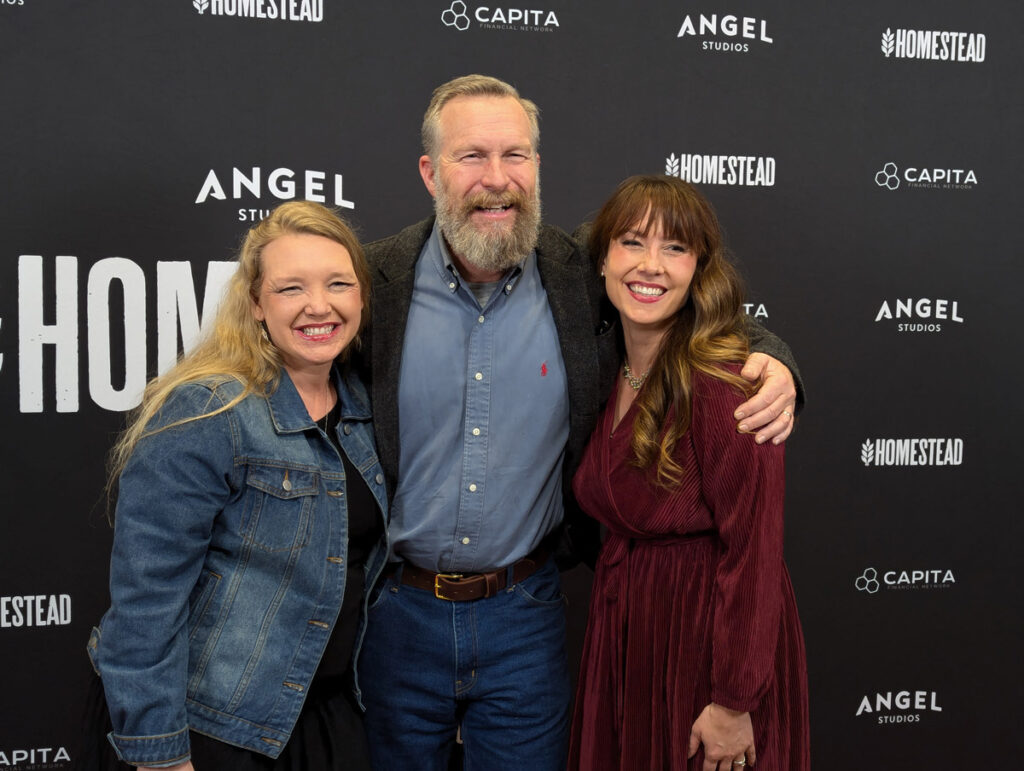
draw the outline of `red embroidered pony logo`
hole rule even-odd
[[[543,362],[540,369],[542,377],[547,375],[548,370],[547,367],[546,362],[547,361]]]

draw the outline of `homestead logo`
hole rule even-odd
[[[291,200],[300,197],[306,200],[347,209],[355,209],[355,204],[344,197],[342,174],[314,170],[294,171],[288,168],[276,168],[264,174],[262,167],[252,167],[248,172],[234,166],[229,174],[218,174],[214,168],[210,170],[201,185],[195,203],[202,204],[212,198],[220,201],[231,200],[259,204],[265,194],[281,201]],[[243,207],[236,210],[239,222],[256,222],[269,215],[271,208]]]
[[[889,439],[877,438],[865,440],[861,446],[860,458],[865,467],[880,466],[958,466],[962,464],[964,443],[962,438],[925,438]]]
[[[444,25],[463,32],[469,29],[472,18],[484,29],[541,32],[553,31],[559,24],[556,12],[549,10],[480,6],[470,9],[463,0],[454,0],[448,8],[442,12],[441,19]]]
[[[896,163],[888,161],[874,176],[877,186],[896,191],[903,183],[910,188],[955,189],[966,190],[972,189],[979,183],[974,170],[958,168],[929,168],[907,167],[901,173]]]
[[[71,596],[67,594],[53,595],[0,596],[0,628],[40,627],[45,626],[65,626],[71,623]]]
[[[71,759],[65,747],[36,747],[38,748],[0,750],[0,768],[12,771],[33,771],[37,769],[47,769],[64,768],[63,764],[58,767],[57,763],[70,762]]]
[[[696,19],[691,15],[686,16],[677,34],[677,39],[690,36],[704,38],[701,42],[701,49],[707,51],[739,52],[744,53],[749,52],[751,43],[746,41],[754,41],[770,45],[774,41],[767,33],[767,22],[753,17],[740,17],[730,14],[719,16],[715,14],[708,15],[700,14]],[[716,40],[707,38],[723,38],[728,40]]]
[[[871,595],[876,594],[883,586],[888,590],[946,589],[954,585],[956,580],[952,570],[948,569],[938,569],[924,570],[920,569],[904,570],[891,570],[879,571],[873,567],[868,567],[855,581],[856,590]]]
[[[875,323],[884,320],[908,320],[897,324],[897,332],[941,332],[943,328],[941,321],[950,321],[961,324],[965,321],[960,314],[957,300],[922,298],[896,299],[891,306],[888,300],[883,301],[876,314]]]
[[[982,33],[898,29],[894,32],[888,27],[881,37],[881,50],[886,58],[917,59],[963,62],[981,62],[985,60],[986,46],[986,36]]]
[[[690,183],[741,186],[771,186],[775,185],[776,163],[774,157],[754,156],[682,154],[677,156],[673,153],[665,160],[665,175],[678,177]]]
[[[876,716],[878,724],[904,724],[921,722],[922,714],[929,712],[941,712],[936,691],[914,691],[902,690],[897,692],[887,691],[863,696],[856,711],[856,716],[869,715]]]
[[[209,11],[209,16],[223,16],[286,21],[319,22],[323,21],[323,0],[192,0],[193,7],[201,16]]]

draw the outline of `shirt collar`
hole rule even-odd
[[[438,225],[435,221],[430,237],[427,242],[426,256],[434,266],[440,279],[446,286],[449,292],[454,294],[465,279],[459,275],[458,269],[454,264],[449,250]],[[534,252],[530,254],[507,272],[500,280],[505,283],[501,290],[507,295],[514,289]]]

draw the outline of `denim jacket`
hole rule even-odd
[[[270,397],[252,395],[223,413],[149,434],[139,442],[120,479],[111,564],[111,606],[88,642],[88,652],[103,682],[114,729],[109,738],[122,760],[135,765],[169,766],[189,758],[189,728],[276,758],[289,738],[341,607],[346,582],[347,522],[344,467],[338,453],[309,416],[290,378],[283,371],[280,386]],[[382,512],[388,511],[383,473],[375,451],[368,396],[355,375],[342,375],[336,367],[332,374],[342,407],[337,434],[345,453],[366,481]],[[217,409],[242,390],[238,381],[190,383],[175,390],[151,425],[150,430]],[[387,556],[384,538],[367,559],[365,587],[373,587]],[[355,644],[354,663],[364,634],[361,627]]]

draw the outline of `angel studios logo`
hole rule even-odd
[[[676,38],[700,38],[700,50],[724,52],[748,53],[752,46],[772,45],[774,41],[768,32],[767,20],[731,14],[688,14],[683,20]]]
[[[903,29],[898,27],[895,31],[887,27],[881,38],[880,50],[886,58],[907,59],[917,59],[952,62],[984,62],[986,54],[986,36],[982,33]]]
[[[893,725],[918,723],[929,713],[938,713],[942,711],[936,691],[916,690],[890,691],[865,694],[860,701],[855,713],[856,717],[868,716],[875,719],[878,725]]]
[[[323,0],[192,0],[192,5],[196,12],[201,15],[234,17],[274,21],[321,22],[323,18]]]
[[[964,320],[957,300],[937,298],[908,298],[896,298],[891,302],[884,299],[876,312],[874,323],[895,322],[896,331],[902,333],[938,333],[943,331],[944,325],[949,328],[953,324],[963,324]]]
[[[665,174],[695,184],[706,184],[736,186],[750,186],[767,187],[774,186],[776,177],[776,161],[774,157],[766,156],[731,155],[709,155],[682,152],[677,156],[674,152],[665,158]]]
[[[265,195],[280,201],[286,201],[298,198],[344,209],[355,209],[355,203],[345,198],[343,174],[318,170],[295,170],[285,167],[266,169],[257,166],[245,169],[234,166],[229,172],[210,168],[201,184],[194,203],[198,205],[209,204],[211,198],[217,201],[230,201],[242,205],[234,211],[238,222],[259,222],[273,210],[265,206]]]

